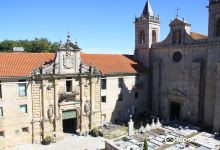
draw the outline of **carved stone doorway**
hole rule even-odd
[[[63,111],[62,114],[63,132],[66,133],[76,133],[77,127],[77,111],[75,110],[69,110],[67,111]]]
[[[180,121],[181,117],[181,104],[176,102],[170,102],[170,120],[173,121]]]

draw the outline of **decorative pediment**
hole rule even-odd
[[[177,88],[170,90],[167,92],[167,95],[168,99],[182,99],[182,100],[186,99],[187,96],[186,91],[181,90]]]
[[[177,18],[175,18],[170,24],[170,26],[192,26],[184,21],[186,20],[181,20]]]
[[[41,65],[38,67],[32,70],[31,74],[33,75],[42,74],[53,74],[54,72],[54,60],[48,60],[44,62],[43,61],[42,65]]]

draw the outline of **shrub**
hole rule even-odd
[[[143,150],[148,150],[148,146],[147,141],[145,136],[144,143]]]
[[[90,134],[95,137],[99,136],[99,129],[95,127],[90,131]]]
[[[51,141],[52,140],[51,136],[47,135],[44,140],[47,141]]]
[[[130,140],[126,137],[123,137],[122,139],[123,141],[127,141]]]
[[[42,143],[42,144],[47,145],[49,145],[50,144],[52,139],[51,136],[47,135],[44,139]]]

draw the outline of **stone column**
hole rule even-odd
[[[40,143],[41,141],[41,111],[40,94],[40,85],[38,84],[34,81],[32,83],[32,103],[33,113],[32,128],[33,132],[32,130],[32,142],[35,143]]]
[[[90,124],[89,122],[90,126],[89,128],[92,129],[93,121],[93,79],[90,75]]]
[[[54,131],[56,134],[56,141],[60,139],[63,139],[63,135],[62,124],[62,118],[60,116],[60,111],[58,105],[59,105],[58,102],[59,99],[58,94],[58,84],[56,80],[55,79],[53,84],[54,86],[54,116],[55,114],[54,121]]]
[[[42,138],[44,139],[46,135],[45,134],[45,127],[46,129],[45,124],[45,101],[44,103],[45,98],[45,94],[44,93],[45,89],[45,85],[43,79],[41,82],[41,103],[42,117]]]

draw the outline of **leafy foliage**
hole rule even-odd
[[[1,42],[0,43],[0,52],[11,52],[13,49],[13,47],[24,47],[25,51],[28,52],[38,53],[43,52],[53,52],[58,49],[58,45],[60,45],[56,42],[53,43],[48,40],[49,39],[43,38],[35,38],[35,39],[30,41],[28,40],[20,40],[16,41],[10,40],[5,40]]]
[[[47,141],[51,141],[52,140],[51,136],[47,135],[44,140]]]
[[[95,137],[98,137],[99,135],[99,129],[95,127],[90,131],[90,134]]]

